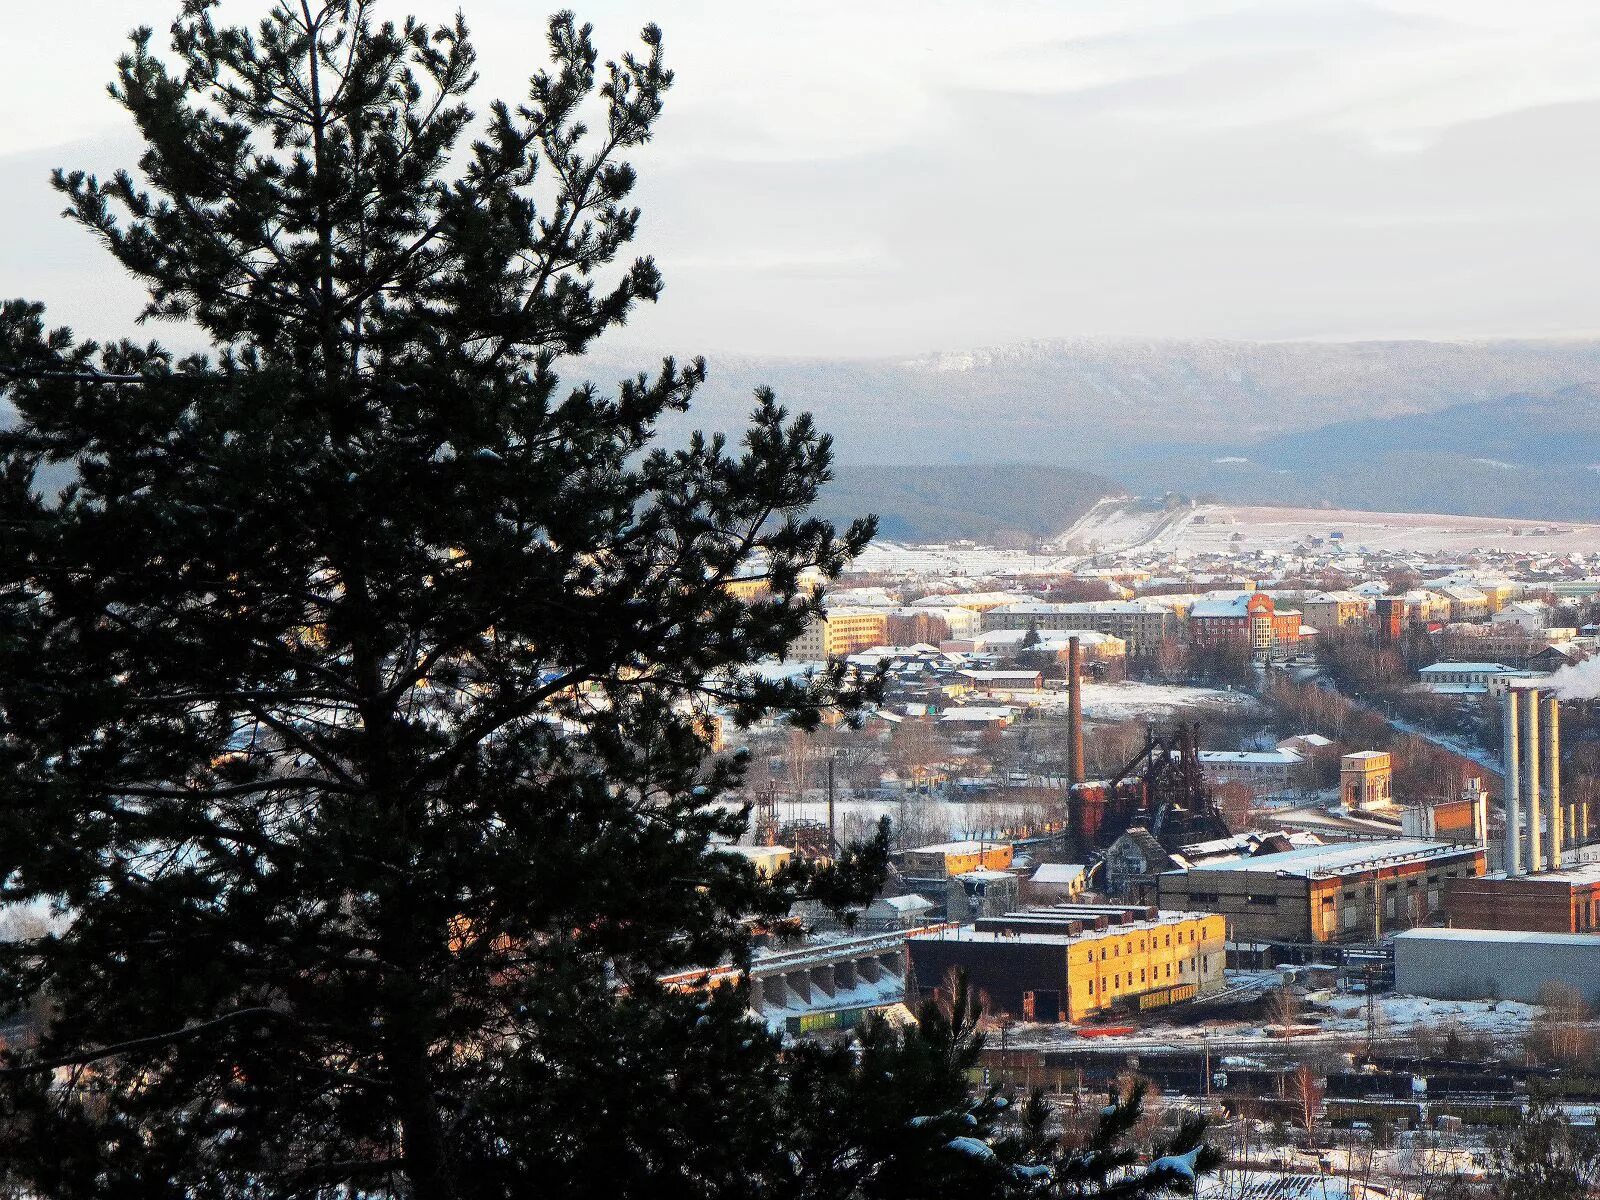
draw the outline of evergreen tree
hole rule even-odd
[[[0,977],[7,1009],[48,997],[53,1017],[4,1078],[0,1163],[48,1196],[315,1195],[337,1188],[432,1197],[602,1190],[610,1195],[716,1194],[769,1171],[778,1152],[760,1118],[778,1068],[773,1046],[743,1022],[739,998],[673,995],[654,984],[662,973],[743,953],[747,917],[779,917],[799,891],[838,901],[859,895],[882,863],[882,840],[826,872],[792,871],[768,887],[713,842],[744,830],[744,814],[717,806],[741,764],[706,758],[710,702],[745,719],[778,708],[803,727],[850,696],[836,673],[806,687],[765,683],[747,665],[785,648],[819,608],[801,573],[835,574],[871,532],[863,522],[840,534],[805,511],[829,473],[829,441],[762,393],[741,448],[701,436],[675,452],[651,447],[657,421],[686,407],[705,367],[667,362],[606,392],[556,372],[662,286],[651,260],[618,261],[638,226],[626,153],[648,140],[671,81],[652,27],[640,53],[601,66],[587,29],[565,14],[550,22],[551,67],[534,76],[525,104],[492,106],[470,146],[473,51],[464,24],[377,23],[364,0],[279,3],[253,32],[216,23],[212,0],[189,0],[174,24],[166,60],[140,30],[112,89],[145,137],[140,174],[56,176],[72,213],[150,291],[146,317],[184,319],[210,339],[211,354],[180,359],[156,345],[80,342],[22,301],[0,310],[0,362],[18,422],[2,439],[6,549],[0,587],[0,875],[6,901],[56,904],[64,930],[4,949]],[[771,598],[745,604],[725,584],[754,562],[768,574]],[[58,495],[39,480],[65,464],[74,480]]]
[[[941,993],[921,1004],[916,1025],[897,1031],[878,1018],[868,1022],[854,1051],[801,1045],[791,1053],[785,1124],[797,1132],[792,1144],[795,1177],[791,1194],[809,1200],[851,1196],[867,1200],[918,1200],[935,1195],[1129,1199],[1192,1193],[1196,1179],[1219,1166],[1221,1154],[1204,1143],[1205,1120],[1188,1116],[1169,1137],[1144,1154],[1131,1142],[1144,1112],[1145,1087],[1141,1082],[1112,1095],[1083,1139],[1064,1138],[1045,1095],[1035,1091],[1013,1117],[1011,1100],[995,1086],[976,1092],[969,1081],[978,1071],[985,1042],[982,1007],[963,976],[956,974]]]
[[[83,342],[24,300],[0,306],[0,396],[16,413],[0,456],[0,901],[53,906],[51,929],[0,947],[0,1011],[45,1013],[34,1044],[8,1048],[0,1074],[0,1181],[51,1198],[867,1195],[857,1182],[801,1172],[799,1150],[821,1139],[805,1099],[827,1091],[856,1114],[890,1090],[901,1104],[958,1104],[969,1042],[934,1021],[909,1035],[869,1032],[863,1056],[782,1056],[735,987],[704,994],[661,986],[664,973],[747,956],[751,921],[779,923],[800,895],[839,906],[867,895],[883,871],[884,835],[822,869],[800,866],[766,881],[716,844],[743,831],[747,814],[716,803],[742,778],[740,758],[709,756],[711,705],[741,721],[780,712],[802,729],[862,696],[838,668],[800,684],[768,681],[750,665],[785,650],[822,606],[806,575],[835,576],[871,534],[870,522],[840,532],[806,511],[829,476],[829,440],[762,391],[741,444],[696,435],[674,451],[654,444],[661,418],[684,411],[706,368],[670,361],[606,390],[581,380],[583,349],[662,288],[650,259],[621,260],[639,225],[627,155],[649,139],[671,82],[653,26],[639,51],[602,65],[587,28],[563,13],[549,23],[551,61],[520,104],[469,111],[474,55],[465,23],[379,22],[371,0],[280,0],[253,31],[217,23],[216,0],[186,0],[163,56],[139,30],[112,89],[144,136],[138,174],[56,176],[70,211],[148,291],[147,318],[185,321],[209,340],[209,353],[180,358],[157,344]],[[1022,1176],[958,1171],[946,1140],[919,1194],[1004,1195]],[[928,1144],[920,1126],[900,1125],[870,1143],[875,1161],[906,1162]],[[745,602],[726,585],[755,564],[770,594]]]
[[[1548,1101],[1533,1104],[1525,1116],[1492,1144],[1492,1170],[1497,1182],[1493,1194],[1503,1200],[1578,1200],[1593,1195],[1600,1182],[1600,1142],[1592,1133],[1573,1126],[1566,1113]]]

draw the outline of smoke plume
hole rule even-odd
[[[1561,668],[1540,684],[1541,688],[1553,692],[1563,699],[1600,699],[1600,656]]]

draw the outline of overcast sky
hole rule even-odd
[[[678,79],[654,146],[641,158],[642,249],[658,256],[668,289],[627,331],[628,341],[715,352],[876,354],[1091,335],[1299,338],[1547,336],[1600,333],[1600,5],[1591,0],[1306,0],[1068,0],[1000,3],[873,0],[594,0],[577,6],[610,51],[622,48],[646,19],[661,22]],[[29,295],[86,332],[125,332],[139,295],[82,233],[60,220],[46,176],[51,165],[104,168],[133,160],[126,120],[102,90],[127,29],[142,22],[165,27],[177,0],[51,0],[47,17],[0,44],[0,295]],[[543,5],[525,0],[462,0],[482,55],[483,94],[518,95],[542,52]],[[380,9],[446,18],[453,2],[385,0]],[[254,18],[266,0],[224,0],[223,15]]]

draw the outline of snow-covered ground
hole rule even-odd
[[[992,819],[1005,823],[1020,824],[1029,816],[1037,813],[1039,806],[978,797],[968,802],[950,801],[919,796],[909,796],[904,800],[840,800],[835,803],[836,817],[842,827],[852,817],[874,823],[885,815],[896,822],[909,817],[920,825],[924,822],[942,827],[947,838],[962,838],[985,829]],[[826,801],[808,800],[800,803],[779,803],[779,820],[827,820]]]
[[[1321,1027],[1287,1039],[1264,1023],[1216,1020],[1194,1025],[1149,1024],[1129,1034],[1082,1039],[1071,1027],[1050,1025],[1020,1025],[1010,1034],[1014,1045],[1105,1049],[1109,1051],[1155,1050],[1177,1046],[1200,1047],[1208,1042],[1233,1047],[1256,1043],[1263,1052],[1328,1042],[1346,1042],[1367,1032],[1365,995],[1339,994],[1325,1000],[1308,1000],[1296,1018],[1297,1025]],[[1527,1033],[1540,1010],[1537,1006],[1511,1001],[1457,1001],[1388,994],[1377,997],[1376,1032],[1379,1037],[1401,1037],[1423,1032],[1438,1033],[1453,1026],[1461,1030],[1490,1034],[1504,1044]],[[1230,982],[1246,973],[1229,971]]]
[[[1553,554],[1600,551],[1600,525],[1563,521],[1537,521],[1490,517],[1211,504],[1171,513],[1143,512],[1133,505],[1103,503],[1071,527],[1060,540],[1111,551],[1136,548],[1206,554],[1231,554],[1286,551],[1316,538],[1355,550],[1449,553],[1479,550],[1521,550]]]
[[[997,575],[1039,574],[1054,575],[1069,571],[1080,561],[1077,557],[1058,554],[1037,554],[1026,551],[957,544],[910,545],[880,539],[873,541],[851,565],[851,571],[896,576],[922,576],[935,578],[979,580]]]
[[[1464,1030],[1514,1037],[1526,1034],[1539,1010],[1538,1006],[1512,1001],[1479,1001],[1445,1000],[1389,994],[1377,998],[1378,1033],[1387,1035],[1406,1034],[1421,1031],[1437,1032],[1452,1025]],[[1363,1032],[1366,1028],[1366,1003],[1364,995],[1341,995],[1328,1002],[1323,1027],[1327,1032]]]
[[[1130,681],[1107,684],[1086,683],[1083,688],[1083,707],[1085,716],[1093,720],[1112,721],[1134,719],[1145,716],[1164,717],[1182,709],[1193,708],[1245,711],[1255,708],[1259,702],[1250,693],[1210,688]],[[1059,702],[1064,711],[1066,701],[1064,694]]]
[[[1157,684],[1130,680],[1107,684],[1085,683],[1083,687],[1083,711],[1088,720],[1109,722],[1146,717],[1165,718],[1186,709],[1247,710],[1260,706],[1258,700],[1248,692],[1171,684]],[[997,694],[992,702],[1030,708],[1050,716],[1065,716],[1070,700],[1065,691],[1016,691]]]

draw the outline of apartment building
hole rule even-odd
[[[1277,609],[1271,597],[1261,592],[1250,592],[1226,598],[1197,601],[1189,610],[1188,632],[1191,643],[1200,646],[1242,642],[1248,645],[1254,658],[1264,660],[1292,656],[1298,648],[1302,614],[1296,609]]]
[[[866,607],[841,607],[828,610],[825,616],[814,618],[790,650],[791,657],[801,662],[822,662],[885,644],[887,636],[887,609]]]
[[[1155,653],[1164,639],[1177,636],[1181,626],[1180,617],[1168,607],[1147,601],[1096,601],[1069,603],[1026,602],[998,606],[983,614],[983,630],[1089,630],[1122,639],[1129,655],[1141,656]]]
[[[1336,591],[1317,594],[1302,601],[1299,606],[1306,624],[1320,631],[1329,630],[1364,621],[1373,607],[1373,602],[1370,598],[1351,591]]]

